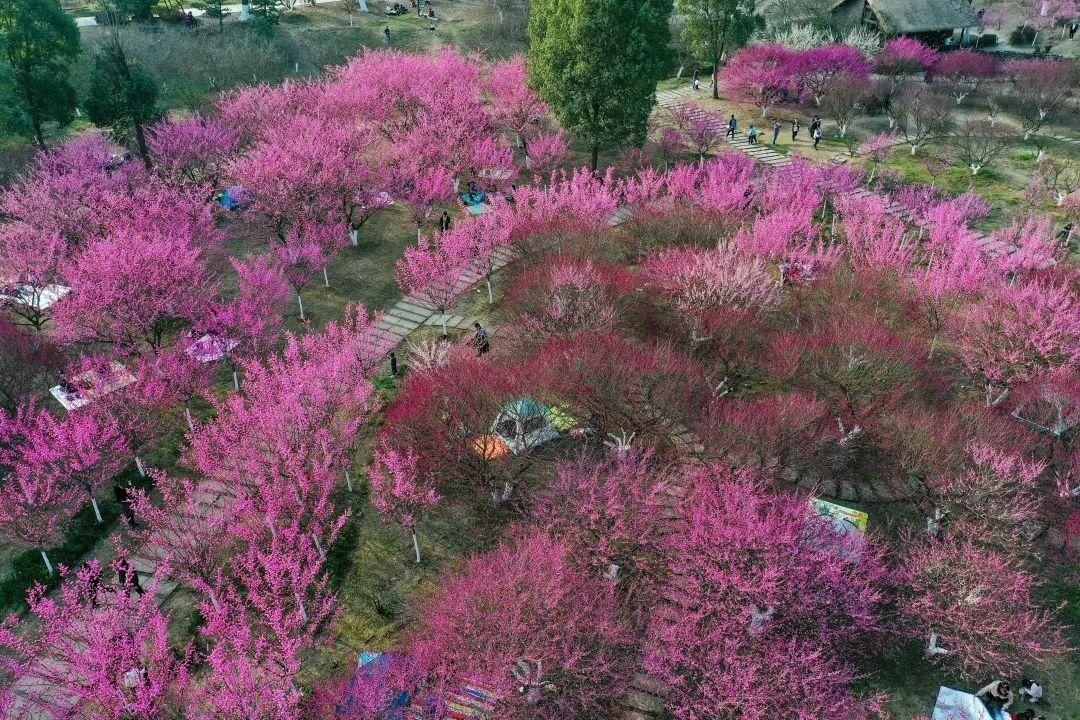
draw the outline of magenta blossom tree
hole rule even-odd
[[[148,130],[147,142],[152,155],[155,168],[176,183],[204,186],[212,190],[220,181],[226,166],[238,148],[239,137],[221,121],[195,116],[177,121],[167,121],[156,124]]]
[[[528,85],[525,63],[523,56],[515,56],[510,59],[492,66],[487,81],[492,100],[492,109],[493,119],[515,135],[519,146],[528,157],[532,155],[531,141],[533,137],[532,129],[538,126],[548,112],[548,107]]]
[[[761,108],[763,118],[771,106],[789,97],[793,100],[797,90],[794,80],[793,67],[795,56],[792,51],[781,45],[762,44],[746,47],[728,61],[721,70],[720,81],[728,97],[757,105]]]
[[[968,50],[961,50],[944,54],[934,65],[934,79],[945,86],[958,105],[968,96],[978,91],[983,82],[995,78],[999,71],[999,63],[992,55]]]
[[[798,53],[791,59],[791,71],[798,87],[810,92],[816,105],[820,106],[823,99],[843,86],[858,82],[864,87],[868,87],[870,65],[859,50],[849,45],[836,44],[812,48]]]
[[[462,290],[461,277],[469,267],[471,258],[463,253],[460,244],[452,241],[450,233],[446,233],[431,241],[421,237],[419,246],[406,248],[404,257],[398,261],[396,274],[399,286],[407,293],[417,297],[437,309],[442,315],[442,330],[445,337],[448,333],[446,322],[446,313]]]

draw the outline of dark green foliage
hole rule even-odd
[[[157,4],[157,0],[112,0],[116,10],[124,16],[128,17],[133,20],[144,21],[148,21],[152,19],[154,6]]]
[[[649,118],[654,104],[656,83],[670,71],[674,58],[670,43],[669,22],[673,0],[641,0],[634,2],[619,0],[533,0],[528,28],[530,47],[528,63],[530,79],[563,125],[587,143],[591,150],[593,168],[600,148],[613,149],[644,143]]]
[[[204,4],[206,17],[218,20],[219,31],[223,31],[223,21],[225,17],[229,15],[231,11],[227,8],[226,0],[206,0]]]
[[[71,121],[75,106],[75,93],[70,81],[70,63],[79,51],[79,33],[74,21],[61,10],[55,0],[0,0],[0,28],[4,57],[8,65],[0,75],[0,122],[11,129],[33,134],[40,147],[45,148],[42,127],[43,122],[53,121],[63,125]]]
[[[270,33],[280,23],[281,15],[278,0],[251,0],[251,20],[254,27],[259,31],[263,33]]]
[[[95,67],[90,79],[89,93],[86,102],[86,109],[90,120],[97,126],[109,129],[119,142],[125,142],[134,134],[140,155],[147,161],[148,155],[143,130],[144,126],[157,120],[159,115],[156,105],[157,99],[157,85],[148,75],[129,63],[122,49],[115,44],[102,50],[95,59]]]
[[[677,0],[677,9],[684,16],[683,39],[697,58],[707,63],[714,69],[712,87],[714,98],[718,98],[717,78],[720,62],[725,53],[731,54],[745,43],[754,31],[764,27],[765,22],[755,11],[755,0]]]

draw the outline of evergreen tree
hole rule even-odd
[[[678,11],[684,16],[683,38],[696,57],[710,64],[713,69],[712,90],[714,98],[719,99],[718,84],[719,67],[725,53],[736,49],[744,44],[756,29],[764,28],[765,22],[755,11],[755,0],[677,0]]]
[[[673,0],[533,0],[528,29],[530,42],[529,63],[530,79],[563,125],[589,144],[591,152],[591,166],[596,169],[599,149],[644,143],[647,125],[655,99],[655,85],[668,71],[674,59],[670,43],[669,19]]]
[[[126,141],[133,133],[140,156],[149,168],[150,162],[144,131],[145,125],[156,121],[160,117],[156,107],[157,95],[156,83],[145,73],[129,62],[117,37],[113,42],[98,54],[90,81],[89,95],[86,101],[86,110],[91,121],[99,127],[108,128],[119,141]]]
[[[45,148],[42,124],[51,120],[63,125],[71,121],[75,106],[75,93],[70,81],[70,64],[79,52],[79,33],[74,21],[61,10],[56,0],[0,0],[0,38],[5,59],[10,66],[10,72],[0,72],[0,122],[14,129],[32,133],[39,146]]]
[[[217,19],[219,24],[219,32],[223,32],[223,20],[231,12],[226,4],[226,0],[205,0],[204,4],[206,16],[212,19]]]
[[[269,32],[280,22],[280,12],[278,0],[250,0],[251,14],[254,20],[254,24],[258,30],[265,32]]]

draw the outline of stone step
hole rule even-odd
[[[383,315],[392,315],[399,318],[417,323],[418,324],[423,322],[430,313],[420,313],[409,310],[406,306],[396,305]]]

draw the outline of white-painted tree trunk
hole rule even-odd
[[[368,4],[367,4],[366,0],[359,0],[359,7],[362,12],[367,13],[369,12]]]
[[[354,247],[358,246],[358,229],[352,229],[349,231],[349,235],[351,243]]]
[[[140,477],[146,477],[145,468],[141,459],[139,456],[135,456],[135,462],[137,470],[139,473]]]
[[[96,520],[99,524],[104,522],[99,506],[95,498],[92,495],[90,498],[91,502],[94,512]]]
[[[325,265],[323,269],[324,283],[325,287],[329,288],[330,287],[327,270],[326,266]]]
[[[185,403],[184,413],[185,411],[185,416],[190,432],[194,433],[195,431],[193,420],[189,407]]]
[[[911,147],[911,153],[910,153],[913,157],[916,153],[917,147],[917,145],[912,144]]]
[[[347,488],[350,492],[353,491],[353,486],[350,473],[347,467],[344,471],[344,475],[346,482]]]
[[[244,0],[241,4],[240,22],[248,22],[250,18],[250,3]]]
[[[234,390],[239,393],[240,390],[240,386],[236,370],[232,370],[232,375],[234,383]]]
[[[300,293],[298,292],[297,296],[299,308],[300,316],[301,321],[305,319],[305,314],[304,307]]]
[[[489,277],[485,278],[486,282],[487,293],[488,295],[489,305],[493,305],[493,292],[491,282]]]
[[[447,317],[445,311],[442,311],[441,316],[441,323],[443,336],[446,337],[448,336],[447,321]]]
[[[415,560],[416,564],[421,564],[421,556],[416,532],[414,531],[412,534],[412,539],[415,556]]]
[[[417,236],[418,246],[422,241],[422,229],[420,224],[417,224]]]
[[[312,538],[313,540],[320,558],[325,559],[326,555],[316,534],[312,532]]]
[[[983,166],[980,164],[971,163],[973,164],[969,164],[973,176],[977,175]]]
[[[39,550],[41,556],[46,566],[49,577],[50,576],[54,575],[54,569],[50,560],[45,550]]]
[[[303,602],[298,591],[293,594],[297,603],[303,622],[307,623],[309,619]]]

